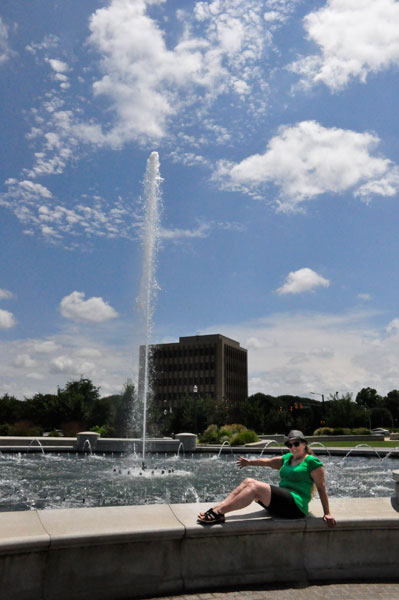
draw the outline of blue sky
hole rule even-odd
[[[104,395],[120,391],[127,378],[137,378],[137,347],[142,332],[136,308],[141,270],[142,183],[149,154],[159,152],[163,201],[161,242],[156,270],[160,288],[154,317],[153,342],[174,341],[185,335],[220,333],[238,340],[249,352],[249,389],[272,394],[355,393],[367,385],[383,393],[399,387],[398,254],[399,125],[397,115],[399,48],[399,3],[395,0],[222,0],[191,2],[175,0],[52,0],[4,0],[0,7],[1,148],[0,183],[1,270],[0,275],[0,392],[22,396],[51,391],[80,376],[91,378]]]

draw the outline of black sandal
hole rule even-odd
[[[200,515],[197,519],[197,523],[203,524],[206,525],[211,525],[221,523],[225,523],[225,515],[220,513],[216,513],[213,508],[211,508],[205,512],[201,518]]]

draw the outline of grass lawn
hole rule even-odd
[[[349,448],[354,447],[359,444],[366,444],[373,447],[387,448],[399,446],[399,440],[393,441],[381,441],[375,440],[377,441],[371,440],[373,441],[367,441],[362,442],[354,441],[324,441],[320,443],[327,447],[347,447]],[[317,449],[317,446],[314,447]]]

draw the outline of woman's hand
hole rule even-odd
[[[331,528],[335,527],[336,523],[336,521],[334,517],[331,514],[327,513],[328,514],[324,514],[323,519],[324,522],[327,523],[328,527]]]
[[[240,456],[239,459],[238,458],[236,462],[237,466],[241,469],[242,468],[250,465],[250,460]]]

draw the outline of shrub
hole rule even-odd
[[[0,436],[6,436],[11,435],[10,432],[10,425],[6,423],[2,423],[4,424],[0,424]]]
[[[202,443],[218,443],[219,439],[219,434],[217,425],[213,424],[210,424],[200,437],[199,441]]]
[[[254,442],[258,441],[259,439],[257,435],[254,431],[250,430],[246,430],[235,434],[232,438],[231,440],[231,444],[232,446],[243,445]]]
[[[337,427],[332,430],[334,431],[333,435],[350,435],[351,433],[351,429],[349,428],[341,427]]]
[[[90,431],[98,433],[101,437],[112,437],[115,433],[114,428],[107,425],[104,425],[100,426],[96,425],[92,427],[91,427]]]
[[[37,426],[32,422],[28,420],[22,420],[17,422],[12,426],[10,428],[10,435],[17,436],[21,436],[36,437],[41,436],[42,432],[41,428]]]
[[[355,435],[370,435],[371,433],[370,429],[363,427],[358,427],[360,428],[356,428],[352,429],[352,434]]]
[[[219,431],[219,439],[221,442],[226,440],[229,441],[232,437],[233,435],[233,431],[231,430],[231,426],[225,425],[221,427]]]
[[[315,436],[322,436],[333,435],[334,433],[334,432],[333,428],[327,427],[323,427],[316,429],[313,434]]]

